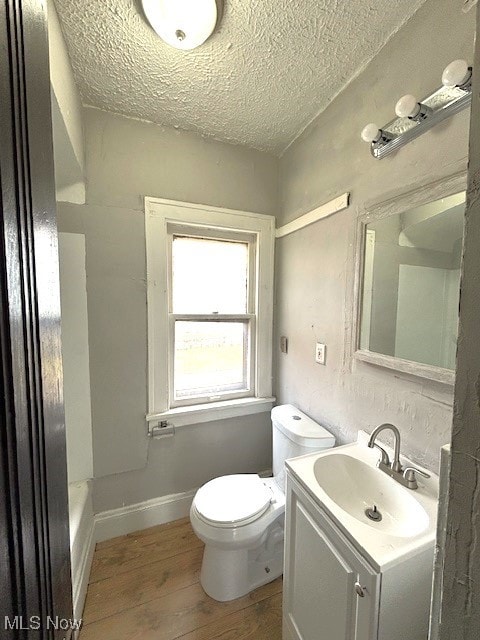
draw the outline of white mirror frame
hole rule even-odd
[[[455,381],[455,371],[440,367],[424,364],[374,352],[360,348],[361,314],[363,291],[363,280],[366,228],[369,223],[394,215],[400,214],[408,210],[428,203],[466,190],[467,184],[466,171],[457,174],[401,194],[371,205],[357,218],[354,276],[352,339],[353,355],[354,359],[408,374],[453,386]]]

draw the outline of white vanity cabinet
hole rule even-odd
[[[287,470],[287,496],[283,616],[283,640],[406,640],[426,640],[428,636],[428,624],[433,556],[433,548],[421,553],[384,571],[377,568],[359,552],[348,538]]]

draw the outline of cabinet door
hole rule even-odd
[[[295,640],[374,640],[376,631],[375,619],[376,603],[376,578],[340,539],[336,539],[332,534],[323,515],[315,510],[306,498],[290,488],[287,495],[286,558],[284,585],[284,638]],[[358,581],[364,588],[363,597],[357,595],[355,585]]]

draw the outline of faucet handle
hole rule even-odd
[[[406,467],[403,471],[403,476],[407,482],[408,487],[412,489],[417,489],[418,485],[416,477],[416,474],[418,474],[425,478],[430,478],[431,476],[427,473],[421,470],[414,467]]]
[[[407,473],[410,476],[414,475],[418,473],[420,475],[425,478],[430,478],[431,476],[427,473],[417,468],[413,467],[406,467],[403,471],[404,478],[405,477],[407,477]]]
[[[381,463],[387,466],[390,466],[390,460],[388,454],[384,448],[379,445],[375,442],[368,446],[371,446],[371,448],[377,448],[381,453],[381,459],[379,460],[379,464]]]

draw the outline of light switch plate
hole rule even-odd
[[[322,343],[316,343],[315,352],[315,361],[319,364],[325,365],[326,361],[326,345]]]

